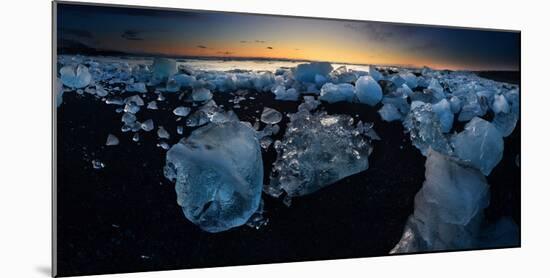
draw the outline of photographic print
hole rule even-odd
[[[53,48],[54,226],[54,276],[67,276],[370,257],[408,254],[520,247],[521,149],[520,31],[513,31],[367,21],[63,2],[53,2]]]

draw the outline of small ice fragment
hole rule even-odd
[[[383,120],[389,122],[397,120],[400,120],[402,116],[394,105],[390,103],[386,103],[388,104],[384,104],[384,105],[378,112]]]
[[[168,132],[163,126],[159,126],[158,131],[157,129],[157,134],[159,138],[168,139],[170,138],[170,134]]]
[[[58,78],[56,78],[55,85],[55,99],[56,107],[60,107],[63,101],[63,93],[64,93],[62,80]]]
[[[373,106],[380,102],[382,98],[382,90],[379,84],[370,76],[362,76],[357,80],[355,89],[358,100],[362,103],[369,104],[367,105]]]
[[[129,92],[147,93],[147,89],[144,83],[142,82],[140,82],[136,83],[126,84],[126,91]]]
[[[210,120],[206,112],[201,110],[198,110],[189,116],[186,120],[186,124],[188,127],[192,127],[201,126],[209,122]]]
[[[266,137],[261,138],[260,140],[260,144],[262,148],[262,149],[266,150],[264,149],[270,148],[268,147],[272,144],[273,140],[274,139],[270,139],[272,138],[266,136]]]
[[[94,159],[93,161],[92,159],[92,164],[93,168],[97,170],[98,169],[103,169],[105,166],[106,165],[102,162],[96,159]]]
[[[61,76],[61,80],[65,86],[73,88],[83,88],[89,85],[92,80],[92,76],[86,66],[79,64],[76,66],[72,65],[68,65],[61,68],[60,71]]]
[[[114,146],[119,144],[119,140],[116,136],[112,134],[108,134],[108,136],[106,142],[106,146]]]
[[[209,100],[212,98],[212,94],[209,89],[205,88],[200,88],[196,89],[193,89],[192,93],[192,97],[193,101],[197,102],[201,102]]]
[[[297,101],[299,97],[299,94],[296,89],[292,88],[288,89],[288,90],[283,86],[276,86],[273,92],[275,94],[275,98],[276,100],[280,100]]]
[[[282,119],[282,114],[273,108],[265,107],[264,108],[261,115],[261,121],[267,124],[275,124],[279,123]]]
[[[353,102],[354,96],[355,98],[354,86],[350,84],[346,83],[340,84],[334,84],[329,82],[324,84],[321,89],[319,100],[325,101],[329,103],[344,102]]]
[[[141,129],[147,132],[148,132],[154,129],[154,123],[152,119],[149,119],[141,123]]]
[[[135,133],[132,138],[132,139],[134,142],[138,142],[140,138],[139,133]]]
[[[298,106],[298,110],[301,111],[301,110],[312,111],[316,109],[320,104],[320,101],[316,100],[314,96],[304,96],[304,102]]]
[[[109,98],[105,100],[105,103],[108,104],[120,105],[124,105],[124,101],[122,99],[116,98]]]
[[[177,116],[184,117],[188,115],[190,113],[191,109],[189,107],[179,106],[173,110],[173,113]]]
[[[96,84],[96,95],[101,97],[105,97],[106,96],[109,94],[102,86]]]
[[[154,110],[158,110],[158,107],[156,101],[152,101],[148,103],[147,108],[147,109]]]
[[[162,141],[158,143],[157,142],[157,147],[159,147],[165,150],[167,150],[171,147],[170,146],[167,142]]]
[[[134,114],[125,112],[123,115],[121,121],[128,125],[129,125],[135,122],[137,118]]]
[[[180,135],[184,134],[183,133],[183,126],[177,126],[177,133]]]

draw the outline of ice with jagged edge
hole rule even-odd
[[[193,131],[189,137],[174,145],[167,153],[166,158],[165,175],[168,179],[176,182],[177,203],[182,207],[185,217],[197,225],[203,230],[212,233],[224,231],[245,224],[258,209],[261,196],[263,181],[263,168],[260,145],[253,129],[248,125],[238,121],[229,121],[221,123],[211,123]]]
[[[495,223],[488,223],[484,215],[484,209],[489,205],[489,186],[484,176],[480,171],[465,164],[461,161],[439,153],[430,149],[427,154],[425,180],[421,189],[415,196],[414,212],[409,218],[405,226],[402,237],[390,253],[405,253],[450,250],[459,250],[484,247],[498,247],[513,246],[519,244],[518,228],[511,219],[504,218]]]
[[[277,159],[274,164],[270,183],[265,190],[269,194],[278,196],[284,191],[290,197],[305,195],[316,191],[341,179],[365,170],[369,167],[368,156],[373,150],[362,124],[356,126],[352,117],[345,115],[330,115],[322,111],[311,114],[307,109],[290,115],[290,121],[282,141],[276,142]]]
[[[426,156],[429,148],[433,149],[439,152],[451,155],[452,151],[448,138],[443,134],[441,122],[437,114],[434,112],[431,104],[428,104],[418,101],[412,103],[410,111],[403,123],[405,129],[409,134],[413,145],[420,150],[422,154]]]

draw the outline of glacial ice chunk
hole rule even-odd
[[[164,139],[168,139],[170,138],[170,134],[168,132],[163,126],[159,126],[158,131],[157,129],[157,134],[159,138]]]
[[[155,58],[152,66],[153,72],[153,78],[160,81],[164,81],[166,80],[171,76],[178,72],[177,71],[176,61],[172,59],[166,58]]]
[[[92,80],[92,76],[89,71],[87,67],[81,64],[75,65],[66,65],[60,69],[61,80],[64,85],[71,88],[83,88],[89,85]]]
[[[189,88],[196,82],[196,78],[193,76],[192,76],[185,74],[177,74],[172,77],[175,82],[181,87],[185,88]]]
[[[504,138],[510,135],[513,131],[514,130],[518,120],[518,114],[514,112],[510,112],[512,113],[497,113],[493,119],[492,123],[497,129],[501,134]]]
[[[188,107],[183,106],[179,106],[173,110],[173,114],[175,114],[177,116],[184,117],[188,115],[190,113],[191,109]]]
[[[147,132],[148,132],[154,129],[154,123],[152,119],[149,119],[141,123],[141,129]]]
[[[56,107],[60,107],[63,101],[63,93],[64,93],[62,80],[58,78],[56,78],[55,85],[55,99]]]
[[[141,82],[138,82],[136,83],[127,84],[126,87],[126,91],[129,92],[147,93],[147,89],[145,83]]]
[[[193,101],[198,102],[203,102],[211,99],[212,98],[212,94],[209,89],[205,88],[194,88],[192,92],[192,97]]]
[[[311,63],[303,64],[299,64],[295,69],[294,75],[295,79],[302,82],[306,82],[315,83],[315,77],[317,74],[326,78],[333,69],[332,65],[327,62],[313,62]]]
[[[112,134],[108,134],[108,136],[106,142],[106,146],[114,146],[119,144],[119,140],[116,136]]]
[[[451,110],[453,114],[455,114],[459,112],[461,108],[462,104],[461,105],[461,100],[457,97],[456,96],[452,96],[449,101],[451,106]]]
[[[370,76],[361,76],[356,82],[355,86],[357,97],[360,102],[367,104],[371,106],[375,106],[379,102],[381,101],[382,97],[382,90],[379,84]]]
[[[463,107],[462,105],[461,111],[459,115],[458,120],[464,122],[469,121],[474,118],[474,117],[479,116],[479,117],[484,115],[486,111],[483,109],[477,95],[472,93],[468,93],[470,94],[465,95],[463,99],[462,98]]]
[[[219,124],[212,123],[193,131],[189,137],[172,146],[166,157],[165,175],[168,179],[176,182],[177,203],[182,207],[185,217],[205,231],[213,233],[244,225],[257,210],[260,203],[263,179],[263,166],[260,145],[255,136],[255,132],[250,126],[238,121],[231,121]]]
[[[405,82],[409,88],[413,89],[417,87],[418,86],[418,82],[417,78],[413,73],[407,72],[406,73],[402,73],[399,75]]]
[[[510,106],[504,96],[500,94],[498,94],[494,96],[494,99],[492,105],[492,109],[495,114],[500,113],[509,113],[510,111]]]
[[[320,104],[320,101],[316,100],[314,96],[304,96],[304,102],[298,106],[298,110],[300,111],[304,110],[308,111],[312,111],[316,109]]]
[[[448,133],[451,129],[453,125],[454,119],[454,115],[451,110],[451,106],[447,99],[442,99],[437,103],[432,105],[432,111],[438,116],[441,126],[441,131],[444,133]]]
[[[282,119],[282,114],[278,111],[272,108],[266,107],[264,107],[264,108],[261,115],[261,121],[267,124],[275,124],[279,123]]]
[[[385,78],[383,76],[374,66],[369,66],[368,68],[368,72],[371,77],[377,82]]]
[[[402,116],[399,111],[393,104],[389,103],[385,104],[384,105],[378,112],[383,120],[389,122],[397,120],[400,120]]]
[[[434,112],[431,104],[427,104],[419,101],[414,101],[411,105],[411,110],[403,122],[405,129],[409,134],[413,145],[420,150],[425,157],[430,147],[431,148],[441,153],[448,154],[452,153],[452,149],[447,138],[443,133],[440,121],[438,115]]]
[[[322,87],[319,99],[325,101],[329,103],[344,102],[353,102],[354,96],[355,98],[354,86],[350,84],[346,83],[341,84],[325,83]]]
[[[343,178],[365,170],[369,167],[368,157],[372,150],[366,131],[354,126],[353,118],[347,115],[329,115],[325,112],[318,112],[311,114],[307,111],[301,111],[290,115],[291,121],[288,125],[283,140],[275,142],[275,148],[277,152],[277,159],[274,164],[270,185],[265,189],[266,193],[276,196],[285,191],[291,197],[305,195],[316,191]]]
[[[414,212],[408,219],[401,240],[389,253],[404,253],[443,250],[475,248],[477,244],[483,211],[487,206],[489,201],[489,187],[484,176],[478,170],[466,166],[454,159],[431,150],[427,153],[425,179],[422,187],[415,197]]]
[[[281,85],[276,87],[275,88],[273,92],[275,95],[275,99],[278,100],[297,101],[299,98],[299,94],[296,89],[292,88],[288,89]]]
[[[158,106],[156,102],[157,101],[152,101],[147,104],[147,109],[154,110],[158,110]]]
[[[453,136],[452,141],[455,155],[470,165],[478,169],[485,175],[489,175],[494,167],[502,160],[504,146],[501,133],[496,129],[494,125],[480,118],[475,117],[467,124],[462,132]]]

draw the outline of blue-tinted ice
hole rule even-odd
[[[254,131],[250,126],[238,121],[229,121],[224,123],[215,124],[211,123],[192,132],[190,136],[176,144],[167,152],[165,174],[167,178],[176,182],[177,201],[182,208],[186,218],[207,232],[221,232],[245,224],[253,213],[257,210],[261,196],[263,176],[263,167],[260,146]]]

